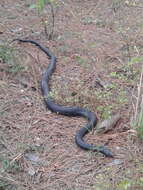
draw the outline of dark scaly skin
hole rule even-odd
[[[49,82],[50,78],[56,67],[56,58],[53,53],[50,52],[49,49],[42,46],[40,44],[33,40],[14,39],[13,41],[17,41],[25,43],[30,43],[35,45],[45,53],[50,59],[50,63],[44,73],[42,77],[41,83],[41,87],[42,93],[44,97],[44,100],[48,109],[59,114],[69,116],[80,116],[86,118],[88,121],[88,123],[76,133],[75,137],[75,141],[78,146],[83,149],[88,150],[100,152],[106,156],[109,157],[113,157],[113,153],[108,149],[104,146],[96,146],[89,144],[86,143],[83,139],[84,136],[96,126],[97,122],[97,118],[94,113],[89,111],[86,109],[78,107],[67,107],[56,104],[53,101],[50,97],[49,94],[50,91],[49,86]]]

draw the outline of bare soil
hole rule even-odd
[[[6,51],[0,54],[0,168],[0,189],[5,190],[100,190],[143,190],[143,150],[142,145],[131,126],[131,120],[133,112],[133,107],[132,94],[136,92],[141,70],[143,51],[143,40],[142,36],[143,32],[143,2],[138,0],[132,0],[128,1],[122,0],[81,0],[53,1],[54,13],[55,21],[53,38],[49,41],[45,33],[45,26],[49,33],[52,29],[52,18],[51,9],[48,4],[39,14],[32,4],[37,3],[33,0],[0,0],[0,48],[6,47]],[[48,65],[49,61],[47,57],[38,49],[30,44],[26,44],[10,43],[15,38],[33,39],[47,47],[56,55],[58,59],[56,71],[51,78],[51,93],[56,102],[62,105],[75,105],[87,108],[95,112],[100,120],[105,119],[114,114],[121,113],[121,119],[117,124],[113,130],[105,134],[99,135],[92,133],[88,134],[85,138],[87,142],[98,145],[106,145],[115,153],[115,158],[108,158],[99,153],[94,153],[82,150],[76,146],[74,139],[76,131],[87,123],[83,118],[77,118],[67,117],[52,113],[45,108],[41,94],[40,83],[42,73]]]

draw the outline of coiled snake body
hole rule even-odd
[[[36,41],[32,40],[31,40],[16,39],[12,41],[17,41],[27,43],[31,43],[35,45],[45,53],[50,59],[50,63],[47,68],[43,74],[41,82],[41,88],[47,108],[53,112],[67,116],[80,116],[86,118],[88,121],[88,123],[76,133],[75,137],[75,141],[77,145],[83,149],[87,150],[96,151],[103,153],[105,156],[109,157],[113,157],[113,153],[108,149],[104,146],[96,146],[89,144],[86,143],[83,139],[83,138],[97,123],[97,119],[94,113],[83,108],[77,107],[67,107],[56,104],[53,101],[50,97],[49,94],[50,91],[49,86],[49,82],[50,78],[56,67],[56,58],[54,54],[49,51],[49,49],[42,46],[38,43]]]

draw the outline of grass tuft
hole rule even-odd
[[[134,101],[135,99],[135,104],[132,100],[133,108],[133,117],[131,125],[132,125],[137,132],[138,137],[142,140],[143,140],[143,85],[142,87],[143,79],[143,68],[142,66],[142,70],[141,72],[139,84],[137,86],[137,96],[133,95],[132,98]]]
[[[4,64],[3,65],[3,69],[7,72],[12,74],[16,74],[26,69],[22,64],[21,65],[18,59],[17,61],[18,54],[17,56],[18,50],[15,49],[10,47],[11,46],[8,46],[4,44],[5,45],[0,45],[0,63]]]

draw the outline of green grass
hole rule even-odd
[[[9,183],[3,180],[0,180],[0,188],[1,190],[5,190],[7,187],[8,185],[9,187]]]
[[[13,56],[14,49],[9,47],[6,45],[0,45],[0,61],[4,62],[2,63],[8,63],[12,58],[12,54]]]
[[[4,44],[5,45],[0,45],[0,63],[1,61],[3,65],[4,63],[4,67],[3,67],[5,71],[9,73],[16,74],[26,69],[25,66],[24,67],[21,63],[20,65],[19,59],[17,62],[17,56],[18,50],[15,49],[11,47]]]

